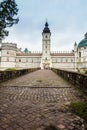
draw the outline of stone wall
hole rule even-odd
[[[76,72],[69,71],[58,69],[56,69],[52,68],[53,71],[65,79],[70,82],[74,85],[76,85],[76,86],[81,88],[81,89],[85,90],[86,94],[87,92],[87,75]]]
[[[29,69],[25,69],[19,70],[14,70],[8,71],[10,70],[6,71],[8,70],[2,71],[0,71],[0,82],[6,81],[12,79],[23,75],[28,73],[33,72],[40,69],[41,68],[33,68]]]

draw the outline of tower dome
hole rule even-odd
[[[45,26],[42,33],[51,33],[49,27],[47,26],[49,26],[47,21],[46,20]]]
[[[86,37],[82,40],[80,42],[78,45],[78,48],[83,47],[87,47],[87,32],[84,36]]]

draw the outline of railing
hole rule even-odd
[[[26,74],[33,72],[40,69],[41,68],[33,68],[29,69],[25,69],[17,70],[12,70],[8,71],[10,70],[6,71],[8,70],[4,71],[0,71],[0,82],[6,81],[12,79],[23,75]]]
[[[62,77],[70,82],[74,85],[76,85],[76,86],[81,88],[81,89],[85,90],[86,94],[87,92],[87,75],[76,72],[71,71],[63,70],[52,68],[52,72],[53,70],[54,72]]]

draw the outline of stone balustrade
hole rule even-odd
[[[2,82],[15,78],[23,75],[29,73],[33,72],[40,69],[41,68],[29,68],[31,69],[27,69],[15,70],[10,70],[0,71],[0,82]]]
[[[86,94],[87,92],[87,75],[85,74],[80,73],[71,71],[64,70],[52,68],[52,72],[53,71],[65,79],[70,82],[74,85],[76,85],[76,86],[81,88],[81,89],[85,90]]]

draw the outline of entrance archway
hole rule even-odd
[[[43,68],[46,69],[50,69],[50,64],[49,63],[45,63]]]

